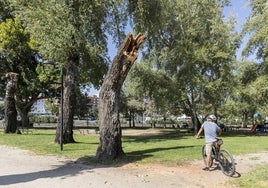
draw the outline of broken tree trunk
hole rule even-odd
[[[5,75],[7,80],[6,90],[5,97],[5,127],[4,132],[7,133],[16,133],[17,129],[17,112],[15,102],[15,96],[16,86],[18,78],[18,74],[16,73],[10,72]]]
[[[121,138],[121,126],[119,116],[119,98],[121,89],[127,75],[130,69],[134,63],[138,56],[138,51],[139,47],[146,37],[146,36],[142,34],[138,34],[136,38],[134,39],[132,34],[128,34],[125,39],[112,63],[110,68],[103,83],[99,96],[99,118],[100,138],[100,142],[97,151],[96,156],[99,161],[103,162],[110,159],[114,159],[118,158],[124,154],[122,147]]]

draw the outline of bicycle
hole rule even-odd
[[[211,163],[209,167],[212,167],[213,163],[216,161],[220,167],[221,170],[225,175],[230,176],[234,175],[235,171],[235,161],[233,157],[229,151],[225,149],[222,149],[220,148],[223,143],[223,140],[219,138],[217,138],[217,140],[214,145],[213,143],[211,155]],[[202,156],[205,164],[206,166],[206,156],[205,145],[203,145],[202,150]]]

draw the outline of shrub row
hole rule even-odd
[[[35,123],[56,123],[57,121],[57,117],[55,116],[41,115],[43,116],[38,115],[40,116],[35,115],[34,116],[30,116],[29,118],[30,122]]]

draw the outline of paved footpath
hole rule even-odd
[[[132,188],[143,187],[149,188],[164,187],[183,187],[182,182],[177,179],[175,173],[172,169],[162,172],[149,167],[139,167],[134,164],[118,167],[94,167],[63,158],[52,156],[44,156],[36,155],[32,152],[15,148],[0,145],[0,187],[9,188],[63,188],[71,188],[76,187],[81,188],[126,187]]]
[[[232,178],[226,176],[218,169],[208,172],[201,171],[203,164],[202,160],[198,160],[185,162],[181,165],[172,166],[156,165],[141,165],[134,163],[121,166],[95,166],[83,164],[69,159],[52,156],[45,156],[37,155],[29,151],[7,146],[0,145],[0,188],[75,188],[136,188],[181,188],[204,188],[227,187],[225,183],[231,179],[238,178],[248,172],[258,164],[268,163],[268,151],[253,154],[249,154],[245,156],[236,156],[237,168],[236,176]]]

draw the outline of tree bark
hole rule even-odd
[[[11,72],[6,74],[7,81],[5,99],[5,127],[4,132],[7,133],[16,133],[17,129],[17,112],[15,102],[15,96],[16,86],[18,78],[18,74],[16,73]]]
[[[101,88],[99,96],[99,118],[100,138],[100,142],[96,154],[97,159],[102,162],[107,160],[114,159],[118,158],[124,154],[122,147],[121,136],[122,136],[120,119],[119,118],[119,98],[121,89],[127,75],[130,69],[134,63],[137,58],[138,54],[138,50],[140,45],[146,37],[142,34],[138,34],[136,38],[134,39],[132,34],[128,34],[125,39],[112,63]]]
[[[30,124],[28,114],[30,112],[31,108],[35,101],[37,101],[37,96],[35,96],[33,95],[30,100],[25,100],[19,104],[18,105],[18,100],[21,101],[23,101],[23,99],[21,99],[17,98],[17,110],[19,113],[21,117],[21,124],[22,128],[29,128],[34,124]]]
[[[243,128],[247,128],[248,120],[248,112],[247,111],[243,111],[242,114],[242,126]]]
[[[193,126],[194,130],[194,134],[195,132],[196,134],[201,127],[201,122],[200,122],[198,117],[197,114],[197,110],[195,105],[194,102],[192,102],[188,99],[190,98],[187,98],[184,102],[184,110],[188,113],[186,114],[191,116],[191,118],[192,122],[194,127]],[[193,101],[193,98],[192,100]]]
[[[74,143],[75,141],[73,137],[73,123],[74,125],[73,117],[75,113],[76,105],[76,88],[77,84],[78,72],[79,57],[78,55],[74,55],[69,57],[67,64],[66,74],[64,82],[64,86],[63,105],[63,142],[64,144],[69,143]],[[55,141],[56,143],[60,143],[61,118],[61,107],[60,105],[59,112],[59,119],[57,128]]]

